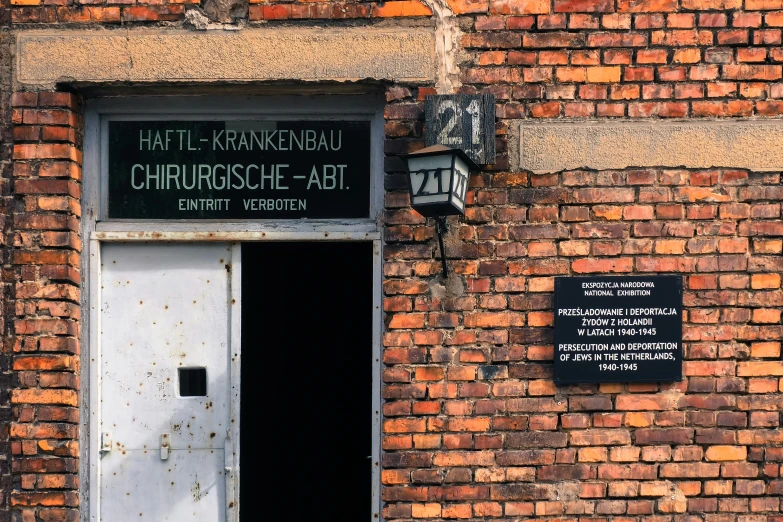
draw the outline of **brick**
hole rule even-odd
[[[585,39],[582,35],[570,33],[532,33],[523,35],[523,47],[536,48],[582,48],[585,44]]]
[[[545,2],[541,0],[490,0],[490,14],[512,15],[547,14],[550,12],[549,2]]]
[[[17,107],[33,107],[37,106],[38,100],[38,94],[35,92],[14,92],[11,98],[11,102],[12,106]]]
[[[608,457],[608,452],[606,448],[598,447],[593,448],[580,448],[578,451],[578,462],[603,462],[607,461]]]
[[[14,359],[13,368],[18,371],[33,370],[55,371],[58,370],[72,370],[76,369],[73,359],[69,356],[59,355],[38,355],[40,356],[17,357]]]
[[[620,81],[621,67],[588,67],[586,70],[586,81],[590,83],[615,83]]]
[[[448,4],[452,11],[456,14],[483,13],[486,13],[488,9],[488,0],[448,0]]]
[[[39,159],[62,159],[80,162],[81,157],[77,149],[69,144],[20,144],[14,146],[14,158],[18,160]]]
[[[598,479],[621,480],[651,480],[657,476],[657,465],[633,464],[602,464],[598,466]]]
[[[777,80],[783,77],[781,66],[769,65],[727,65],[723,67],[722,78],[734,80]]]
[[[744,461],[747,457],[747,449],[742,446],[709,446],[705,452],[705,459],[708,461]]]
[[[432,13],[431,9],[422,2],[414,0],[398,0],[393,2],[388,2],[374,6],[371,16],[380,17],[405,17],[430,16]]]
[[[781,278],[780,274],[753,274],[751,277],[751,288],[758,290],[761,289],[776,289],[781,287]]]
[[[11,398],[12,403],[17,404],[59,404],[71,406],[77,406],[77,400],[76,392],[72,390],[48,390],[26,389],[20,389],[18,390],[13,390]]]
[[[709,463],[667,463],[660,466],[660,476],[663,478],[715,478],[719,476],[720,472],[720,465]]]
[[[644,395],[633,394],[629,395],[618,395],[616,401],[616,410],[644,411],[647,410],[652,411],[664,411],[672,409],[675,405],[674,398],[670,397],[654,395]]]
[[[412,506],[412,516],[415,518],[437,518],[441,516],[441,505],[436,503],[419,504],[415,503]]]
[[[694,429],[686,428],[651,428],[637,430],[636,435],[636,440],[637,444],[660,444],[664,443],[677,444],[689,444],[693,442]]]
[[[554,5],[554,12],[558,13],[563,12],[580,13],[578,12],[600,13],[613,12],[613,3],[606,0],[555,0]]]
[[[574,446],[591,446],[614,445],[618,444],[622,445],[631,443],[630,432],[623,430],[612,429],[610,430],[596,430],[574,431],[570,433],[570,444]]]
[[[588,483],[582,482],[579,486],[579,498],[604,498],[606,495],[606,484],[602,483]]]
[[[639,461],[641,449],[639,447],[629,446],[625,446],[621,447],[611,447],[610,460],[614,462],[634,462]],[[619,495],[610,495],[611,496],[621,496]]]
[[[677,2],[673,0],[619,0],[618,5],[618,12],[644,13],[667,12],[672,12],[677,10]]]

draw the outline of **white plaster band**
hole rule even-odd
[[[101,82],[124,81],[144,82],[300,80],[307,81],[351,81],[371,79],[424,83],[435,81],[434,30],[425,28],[371,29],[320,29],[262,29],[198,32],[182,30],[42,31],[23,31],[17,35],[17,82],[29,85],[44,85],[59,82]]]
[[[546,173],[578,169],[613,170],[633,167],[740,168],[758,171],[783,171],[783,120],[768,120],[652,121],[605,121],[541,123],[520,122],[519,169],[541,173]]]

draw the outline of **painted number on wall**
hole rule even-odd
[[[440,144],[462,149],[478,164],[490,164],[495,162],[495,101],[493,95],[433,95],[426,98],[425,104],[426,126],[425,138],[427,146]]]

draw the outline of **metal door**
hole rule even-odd
[[[142,244],[106,243],[101,246],[99,421],[100,443],[93,456],[99,464],[98,483],[101,522],[143,521],[162,522],[207,521],[226,521],[226,510],[233,507],[230,440],[231,362],[230,354],[231,246],[224,244]],[[196,385],[206,371],[206,390]]]

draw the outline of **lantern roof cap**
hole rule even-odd
[[[468,168],[472,171],[480,170],[480,168],[463,150],[446,146],[441,144],[437,144],[430,146],[408,154],[404,156],[405,159],[438,155],[448,152],[449,153],[455,153],[464,161],[468,164]]]

